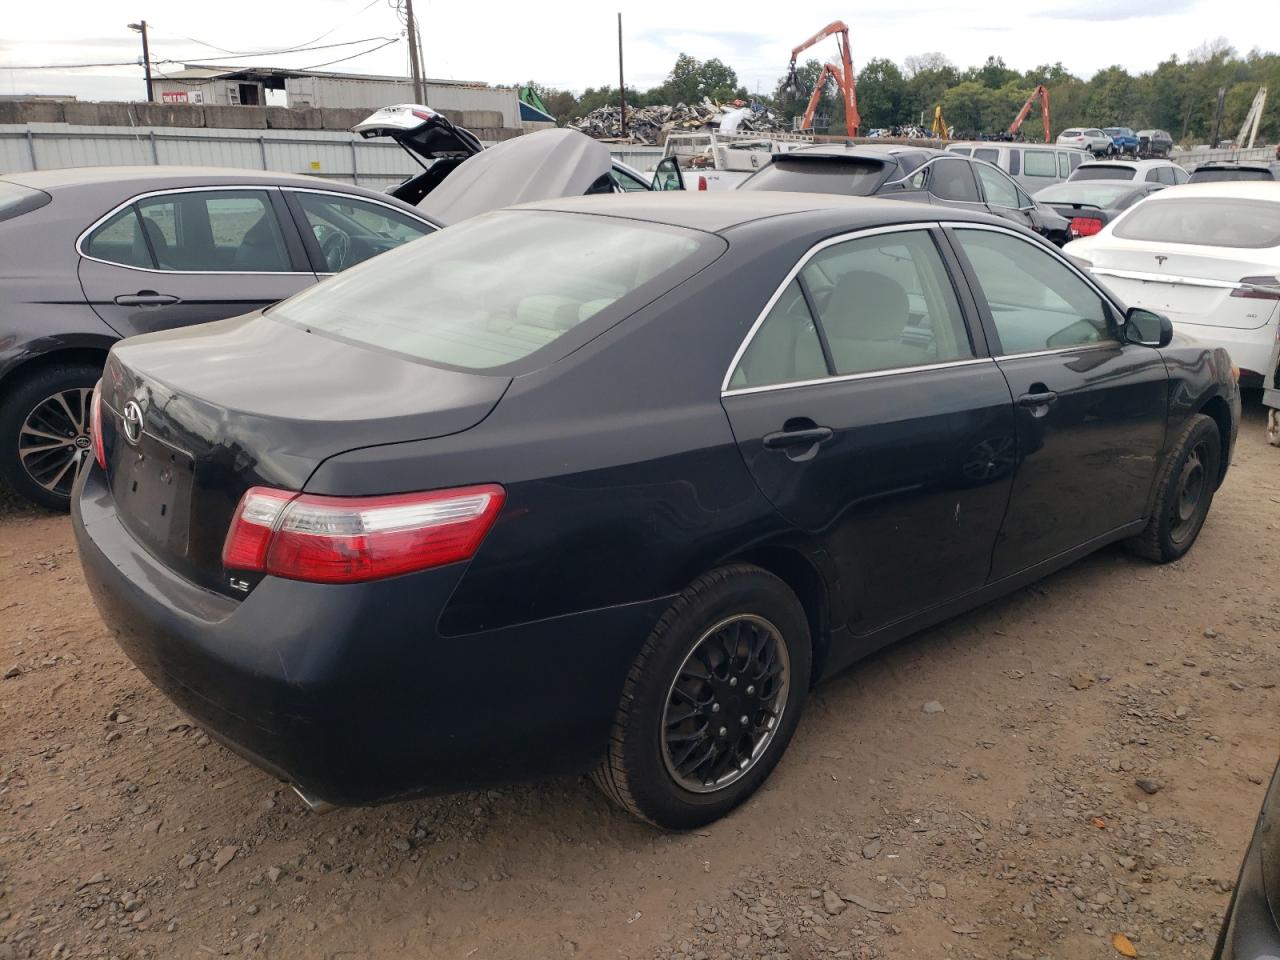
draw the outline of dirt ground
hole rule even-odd
[[[248,954],[277,958],[729,958],[1102,958],[1119,956],[1112,936],[1124,934],[1142,957],[1208,957],[1278,746],[1276,718],[1280,677],[1280,450],[1265,445],[1261,407],[1249,405],[1235,462],[1195,549],[1182,562],[1158,568],[1111,548],[1017,594],[898,644],[816,690],[789,754],[755,800],[704,832],[667,836],[615,812],[585,781],[562,780],[316,817],[279,784],[209,740],[148,684],[108,639],[84,589],[67,520],[0,498],[0,737],[0,958],[201,957]]]

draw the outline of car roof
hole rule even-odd
[[[1082,164],[1082,168],[1113,167],[1143,169],[1159,166],[1178,166],[1174,161],[1163,158],[1155,158],[1128,160],[1116,158],[1103,160],[1090,161]]]
[[[1241,170],[1248,170],[1269,171],[1277,165],[1274,161],[1260,160],[1251,161],[1229,160],[1209,160],[1200,164],[1196,169]]]
[[[832,142],[816,144],[776,155],[774,160],[811,157],[818,158],[868,158],[901,163],[905,166],[916,166],[934,157],[948,155],[946,151],[934,148],[906,145],[895,145],[854,144],[846,142]]]
[[[1153,194],[1149,201],[1190,198],[1258,200],[1280,202],[1280,181],[1210,181],[1170,186]]]
[[[848,213],[848,229],[905,223],[961,220],[1008,225],[1008,221],[987,214],[889,199],[761,190],[700,192],[677,191],[576,197],[527,204],[514,209],[533,209],[619,217],[716,233],[758,220],[786,217],[828,217],[834,210]]]

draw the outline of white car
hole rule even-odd
[[[1229,352],[1245,386],[1260,386],[1270,358],[1280,316],[1280,184],[1263,182],[1217,182],[1167,187],[1129,209],[1095,235],[1070,242],[1063,250],[1129,304],[1166,314],[1178,330]]]
[[[1140,182],[1159,183],[1169,186],[1180,185],[1187,182],[1190,175],[1183,167],[1167,159],[1152,159],[1132,160],[1110,159],[1083,163],[1070,173],[1069,181],[1094,180],[1126,180]]]
[[[1097,156],[1115,155],[1118,151],[1114,142],[1108,135],[1099,128],[1070,128],[1060,133],[1056,139],[1056,144],[1060,146],[1068,146],[1086,150]]]

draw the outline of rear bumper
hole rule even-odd
[[[1252,329],[1242,329],[1174,320],[1175,329],[1186,334],[1207,345],[1221,347],[1227,351],[1234,365],[1242,370],[1241,382],[1243,386],[1252,387],[1261,386],[1261,378],[1270,361],[1276,334],[1276,324],[1274,320],[1260,327]]]
[[[603,753],[627,669],[669,600],[662,598],[464,636],[442,637],[434,627],[466,568],[461,565],[371,583],[335,586],[267,578],[242,602],[212,593],[178,576],[147,553],[122,525],[97,467],[80,476],[72,498],[73,524],[87,584],[117,643],[148,679],[212,735],[276,776],[299,786],[309,796],[337,804],[363,804],[584,769]]]

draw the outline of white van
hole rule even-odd
[[[1031,194],[1046,186],[1065,181],[1075,169],[1091,157],[1086,150],[1049,144],[977,141],[953,143],[947,146],[946,150],[990,162],[1004,170]]]

